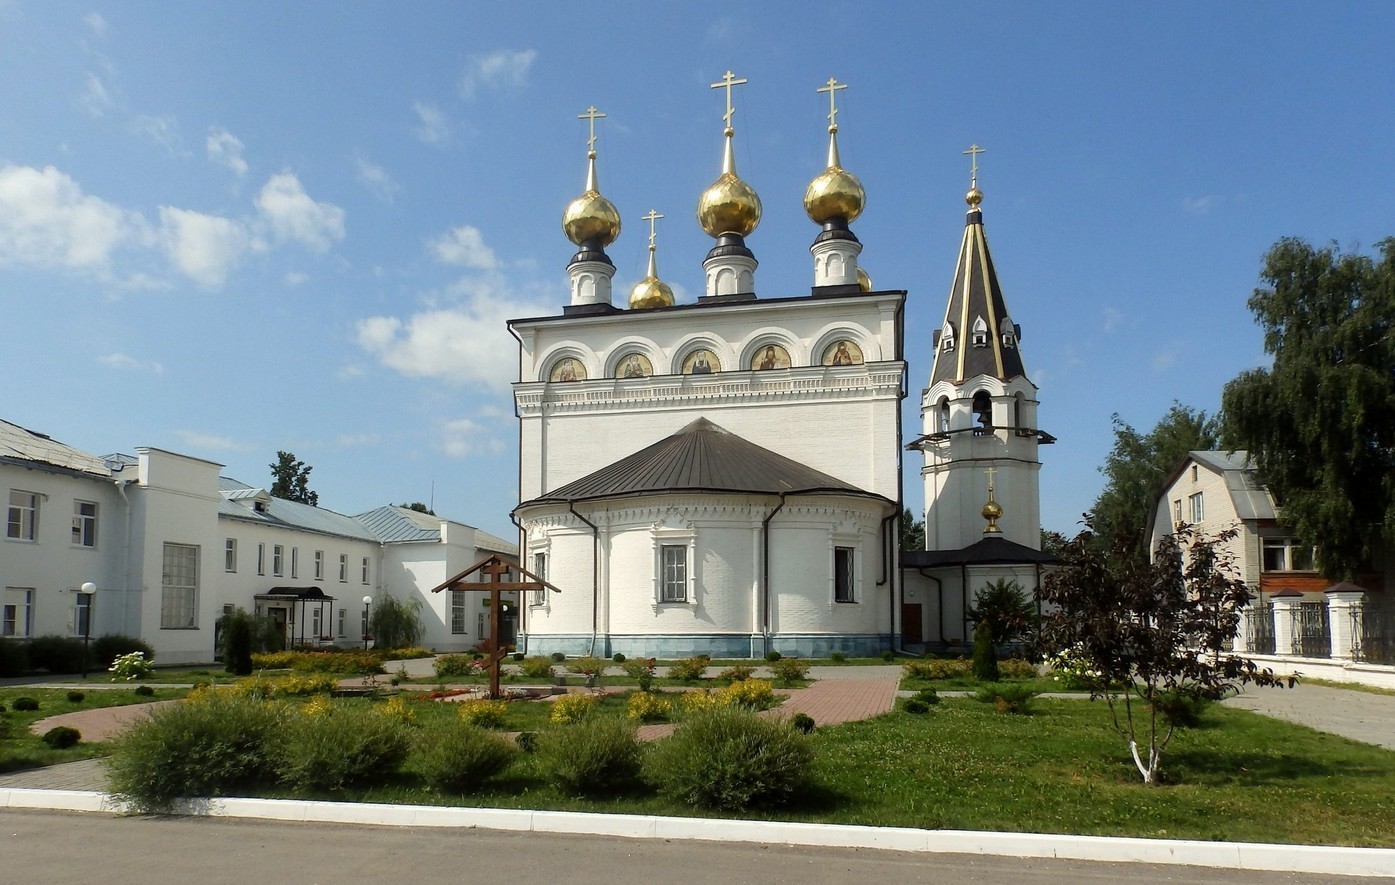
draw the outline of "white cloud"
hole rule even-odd
[[[1103,329],[1104,333],[1111,333],[1121,326],[1125,319],[1125,315],[1117,309],[1111,306],[1106,306],[1103,311],[1104,318]]]
[[[445,142],[449,135],[449,128],[443,113],[436,106],[422,102],[413,102],[413,108],[418,118],[419,124],[414,131],[418,138],[427,144],[439,144]]]
[[[289,287],[295,287],[300,285],[309,280],[309,275],[305,273],[297,271],[288,271],[283,278],[283,283]]]
[[[1215,195],[1202,195],[1200,196],[1184,198],[1182,202],[1184,210],[1191,214],[1200,215],[1207,213],[1216,206],[1220,198]]]
[[[481,89],[516,91],[526,85],[528,75],[537,54],[535,50],[513,51],[502,50],[485,55],[473,56],[468,60],[467,67],[459,82],[460,95],[467,100],[473,100]]]
[[[336,377],[338,380],[345,381],[360,377],[365,374],[365,370],[363,366],[358,364],[345,364],[336,371]]]
[[[370,433],[365,433],[356,435],[344,434],[337,437],[335,441],[335,445],[341,448],[347,448],[365,446],[377,444],[379,440],[378,434]]]
[[[253,446],[225,436],[181,429],[175,431],[175,435],[180,439],[183,444],[199,450],[214,450],[251,451]]]
[[[478,286],[461,306],[423,311],[404,320],[395,317],[379,316],[358,321],[355,338],[359,346],[390,368],[410,376],[435,378],[454,383],[475,385],[501,391],[517,378],[516,343],[506,330],[506,321],[517,316],[540,315],[548,311],[539,305],[522,304],[498,297],[488,286]]]
[[[506,448],[503,442],[489,436],[487,429],[471,419],[465,418],[444,422],[441,427],[441,441],[440,448],[448,457],[465,458],[476,454],[501,452]]]
[[[246,175],[249,166],[243,157],[244,143],[223,128],[211,128],[206,139],[206,153],[209,160],[230,170],[239,176]]]
[[[245,226],[232,219],[161,205],[160,210],[162,241],[167,255],[180,272],[207,287],[219,287],[225,282],[228,274],[252,245]]]
[[[1151,360],[1151,365],[1155,373],[1161,373],[1171,368],[1177,362],[1179,355],[1179,346],[1175,343],[1170,343],[1161,350],[1154,354]]]
[[[148,115],[138,115],[128,123],[132,131],[167,151],[173,156],[181,157],[189,155],[178,129],[176,120],[170,116],[159,117]]]
[[[297,177],[293,173],[285,172],[273,176],[262,189],[255,201],[258,208],[275,233],[282,239],[296,241],[316,252],[326,252],[334,242],[345,237],[344,210],[333,204],[315,201],[307,195]]]
[[[11,165],[0,167],[0,264],[21,264],[105,272],[116,248],[122,244],[140,238],[145,228],[144,220],[138,215],[83,192],[72,178],[51,166],[42,168]]]
[[[77,103],[90,115],[94,117],[101,117],[116,107],[117,103],[103,79],[92,72],[86,72],[84,79],[84,86]]]
[[[383,168],[359,156],[356,160],[357,178],[373,195],[383,202],[392,203],[402,188],[393,180]]]
[[[149,371],[155,374],[163,373],[163,367],[160,363],[153,361],[143,361],[120,352],[115,352],[97,358],[98,362],[109,367],[121,370]]]
[[[105,37],[108,26],[106,20],[98,12],[92,12],[83,17],[83,21],[87,26],[96,36]]]
[[[480,231],[473,226],[463,225],[449,231],[429,244],[437,260],[445,264],[481,270],[491,270],[498,266],[497,258],[491,249],[485,245]]]

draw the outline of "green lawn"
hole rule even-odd
[[[35,721],[60,714],[87,709],[143,703],[182,696],[185,691],[158,688],[153,696],[141,696],[134,693],[134,685],[125,685],[121,689],[103,690],[85,690],[83,701],[74,703],[67,699],[68,690],[21,687],[0,689],[0,704],[4,705],[6,712],[0,714],[0,773],[73,761],[105,755],[109,750],[105,744],[82,741],[70,749],[55,750],[45,745],[39,736],[30,733],[30,727]],[[39,709],[32,712],[13,710],[14,699],[28,696],[39,702]]]

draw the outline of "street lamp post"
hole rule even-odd
[[[90,632],[93,610],[93,604],[97,587],[94,582],[84,582],[80,588],[80,593],[85,597],[84,610],[84,649],[82,669],[82,678],[87,678],[89,665],[89,652]]]
[[[369,617],[372,600],[371,595],[365,595],[362,600],[364,605],[363,622],[363,636],[364,650],[368,651],[368,644],[370,636],[369,627],[370,622]]]

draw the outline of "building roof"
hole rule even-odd
[[[1057,558],[1047,553],[1008,540],[1000,535],[987,536],[965,548],[953,550],[902,551],[900,555],[901,568],[940,568],[953,566],[1016,564],[1050,564],[1060,562]]]
[[[440,528],[441,518],[391,505],[386,505],[352,517],[362,524],[373,534],[385,543],[402,542],[435,542],[440,540]]]
[[[1221,474],[1236,511],[1237,518],[1244,520],[1268,520],[1277,519],[1277,510],[1268,489],[1260,482],[1256,468],[1246,450],[1229,451],[1189,451],[1189,458],[1214,472]],[[1185,460],[1164,487],[1169,489],[1187,465]]]
[[[379,540],[368,528],[352,517],[323,508],[268,496],[268,503],[264,511],[237,502],[241,500],[252,499],[265,494],[264,490],[256,489],[237,483],[237,487],[223,492],[223,498],[219,505],[219,516],[237,519],[285,528],[302,530],[375,542]]]
[[[976,203],[971,202],[944,321],[936,338],[935,359],[929,384],[945,381],[957,384],[981,374],[1006,381],[1026,374],[1018,343],[1018,328],[1011,322],[987,242],[980,209]],[[987,341],[981,346],[973,346],[973,333],[981,320]],[[954,347],[949,350],[939,346],[947,326],[953,331]],[[1011,346],[1004,345],[1004,332],[1010,332]]]
[[[739,437],[705,418],[698,418],[677,432],[633,454],[519,506],[552,502],[570,502],[685,492],[754,493],[763,494],[804,494],[827,493],[862,496],[887,501],[884,497],[859,488]]]
[[[103,459],[55,440],[45,434],[0,420],[0,458],[13,463],[24,463],[105,478],[109,478],[113,472]]]

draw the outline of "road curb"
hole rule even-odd
[[[1242,870],[1375,877],[1395,877],[1395,849],[1219,842],[854,826],[790,822],[756,821],[502,809],[444,807],[241,798],[187,800],[176,806],[176,813],[195,816],[406,827],[469,828],[651,839],[757,843],[1089,861],[1165,864]],[[104,792],[10,788],[0,790],[0,809],[120,813],[123,807]]]

